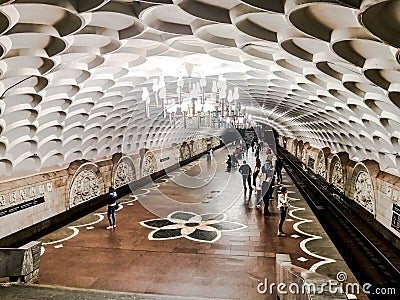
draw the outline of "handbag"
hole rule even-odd
[[[118,203],[116,200],[115,205],[115,210],[118,210],[120,207],[119,201]]]

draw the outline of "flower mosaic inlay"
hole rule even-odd
[[[177,211],[172,213],[165,218],[148,220],[139,222],[142,226],[149,228],[154,229],[148,236],[149,240],[163,240],[174,239],[183,237],[187,239],[199,242],[204,242],[213,243],[220,239],[222,232],[234,231],[246,228],[248,226],[235,222],[227,221],[227,215],[223,213],[217,213],[197,214],[190,212]]]

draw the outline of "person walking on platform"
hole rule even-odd
[[[275,170],[274,174],[276,174],[277,180],[278,183],[282,183],[282,172],[281,174],[283,166],[282,160],[278,157],[276,157],[275,166]]]
[[[270,161],[266,160],[264,164],[261,169],[261,172],[266,175],[266,178],[271,175],[273,175],[273,170],[272,165]]]
[[[264,206],[264,216],[271,216],[271,214],[269,210],[269,200],[272,196],[273,193],[272,178],[271,176],[268,176],[264,182],[263,180],[262,187],[262,191]]]
[[[282,186],[279,191],[278,196],[278,204],[277,208],[279,209],[280,213],[280,218],[278,228],[278,236],[286,236],[286,232],[285,234],[282,229],[284,221],[286,217],[289,205],[289,200],[287,194],[287,188],[283,186]]]
[[[117,204],[116,202],[117,198],[117,194],[113,185],[109,187],[109,192],[107,198],[108,208],[107,213],[107,217],[109,222],[109,226],[105,229],[109,229],[116,228],[116,212]]]
[[[241,173],[243,182],[243,186],[246,193],[247,190],[246,183],[246,181],[251,193],[252,188],[251,185],[251,176],[250,176],[252,171],[250,167],[246,162],[247,161],[243,160],[243,164],[239,167],[238,171]]]

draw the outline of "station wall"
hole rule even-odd
[[[42,223],[46,228],[46,220],[75,208],[91,204],[95,201],[103,201],[102,195],[106,193],[110,184],[120,188],[178,164],[178,163],[205,152],[220,145],[220,140],[217,136],[192,140],[179,144],[174,144],[169,147],[154,149],[140,149],[138,153],[127,156],[117,152],[109,159],[98,161],[79,160],[73,162],[66,168],[59,170],[11,180],[0,183],[0,240],[35,224]],[[40,230],[40,227],[34,230]]]
[[[350,159],[349,154],[345,152],[333,153],[329,147],[321,149],[310,146],[310,143],[295,139],[281,136],[278,140],[279,145],[284,148],[295,157],[302,161],[305,166],[314,173],[319,175],[345,195],[348,200],[348,204],[363,218],[372,223],[377,222],[392,234],[384,234],[390,241],[400,247],[399,243],[400,231],[400,178],[381,170],[378,162],[372,160],[356,161]]]

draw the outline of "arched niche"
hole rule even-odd
[[[328,182],[332,184],[339,190],[344,193],[345,182],[344,171],[342,162],[340,158],[337,154],[332,154],[330,158],[329,170],[328,175]]]
[[[184,142],[180,147],[180,161],[183,161],[189,159],[192,155],[190,147],[188,143],[186,142]]]
[[[292,153],[293,143],[293,139],[291,138],[289,138],[285,141],[287,141],[286,144],[286,150],[290,153]]]
[[[323,150],[319,150],[317,154],[316,160],[315,163],[315,173],[326,179],[327,178],[326,163],[326,156]]]
[[[207,139],[206,138],[202,138],[202,147],[203,151],[207,151],[208,150],[208,146]]]
[[[81,204],[99,196],[105,193],[105,184],[104,179],[102,174],[96,165],[92,163],[88,162],[80,165],[73,174],[69,186],[69,190],[67,194],[68,200],[67,198],[68,207],[71,208]],[[70,168],[70,172],[75,167],[71,163]]]
[[[144,154],[141,164],[141,167],[142,177],[148,176],[156,172],[157,172],[157,161],[155,156],[153,152],[149,150]]]
[[[217,137],[212,137],[212,148],[216,147],[220,145],[220,139]]]
[[[188,143],[190,151],[190,154],[191,152],[194,156],[195,154],[195,148],[194,150],[195,146],[195,142],[194,140],[190,140],[190,142]]]
[[[370,213],[375,215],[376,205],[376,194],[374,182],[377,175],[379,171],[379,165],[372,161],[368,161],[364,162],[360,162],[355,165],[350,180],[349,194],[349,198],[353,200]],[[378,167],[378,170],[375,168]]]
[[[303,145],[303,146],[301,159],[304,164],[307,165],[308,165],[309,152],[310,146],[308,142]]]
[[[293,140],[292,148],[291,152],[293,156],[297,157],[297,150],[298,140],[296,139]]]
[[[198,139],[194,141],[193,142],[193,149],[192,151],[193,155],[197,155],[203,152],[204,150],[203,140],[202,139]]]
[[[112,178],[113,185],[117,188],[125,185],[128,184],[133,181],[136,180],[136,172],[133,160],[130,157],[126,156],[122,156],[114,166]]]
[[[283,136],[279,136],[278,139],[278,144],[282,147],[284,147]]]
[[[296,148],[296,157],[300,160],[302,160],[303,154],[303,150],[304,146],[303,141],[298,141]]]

